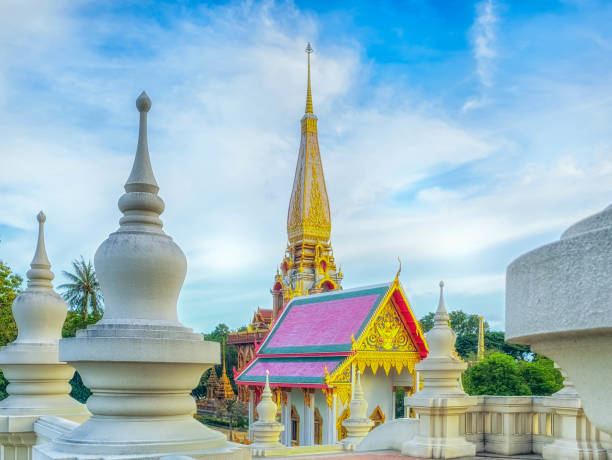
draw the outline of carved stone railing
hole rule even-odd
[[[612,447],[610,436],[599,431],[585,416],[578,398],[571,398],[531,396],[476,396],[477,404],[469,409],[460,420],[460,431],[467,440],[475,444],[477,452],[485,452],[503,455],[540,454],[546,459],[565,458],[589,458],[601,460],[612,458]]]

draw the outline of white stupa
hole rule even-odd
[[[144,91],[135,102],[140,115],[138,146],[132,169],[119,202],[122,215],[119,228],[102,243],[96,252],[94,263],[105,301],[105,312],[101,322],[78,332],[76,338],[64,339],[60,342],[60,357],[75,367],[93,394],[86,403],[93,416],[88,421],[49,444],[34,448],[38,459],[83,458],[94,455],[99,459],[121,458],[125,456],[150,459],[173,455],[188,455],[194,458],[251,458],[248,448],[228,442],[223,434],[206,427],[192,417],[197,409],[190,392],[198,383],[203,372],[219,361],[219,343],[203,341],[203,336],[182,325],[177,319],[177,299],[186,274],[186,258],[179,246],[163,231],[160,215],[164,209],[164,203],[157,193],[159,189],[152,170],[147,143],[147,114],[151,107],[151,101]]]

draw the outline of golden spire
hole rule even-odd
[[[308,73],[306,111],[301,121],[301,132],[302,136],[287,220],[287,229],[290,244],[295,244],[301,241],[307,241],[311,243],[329,243],[331,228],[331,219],[328,199],[319,149],[317,130],[317,117],[313,114],[310,73],[310,55],[312,48],[309,42],[306,50],[308,57]]]
[[[309,114],[313,114],[312,94],[311,91],[311,82],[310,59],[310,55],[313,51],[310,43],[308,43],[305,51],[306,51],[308,58],[308,62],[307,93],[305,113]]]
[[[227,375],[226,367],[225,350],[225,339],[222,343],[222,359],[223,369],[222,371],[221,382],[223,386],[224,399],[235,399],[235,394],[232,387],[229,379]]]

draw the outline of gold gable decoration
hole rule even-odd
[[[362,374],[369,365],[375,375],[381,366],[387,375],[393,366],[399,375],[403,368],[407,368],[410,373],[414,373],[414,365],[420,361],[420,354],[411,339],[399,314],[393,305],[390,295],[393,290],[392,287],[381,302],[381,306],[375,316],[372,317],[358,341],[353,338],[353,348],[356,352],[355,363]]]
[[[363,339],[359,350],[381,351],[418,352],[412,341],[396,309],[392,306],[391,302],[387,300],[374,318],[370,322],[362,335]]]

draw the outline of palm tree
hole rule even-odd
[[[95,318],[100,318],[103,301],[101,290],[91,261],[85,262],[82,255],[80,260],[73,260],[72,264],[74,273],[63,271],[64,276],[66,276],[70,281],[57,287],[63,291],[62,295],[71,308],[76,311],[79,311],[83,320],[87,318],[90,306]]]

